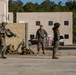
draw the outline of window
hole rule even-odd
[[[39,26],[40,25],[40,21],[36,21],[36,25]]]
[[[60,36],[60,39],[63,39],[63,36]]]
[[[69,25],[69,21],[64,21],[64,25]]]
[[[66,34],[64,35],[65,39],[69,39],[69,34]]]
[[[48,24],[49,26],[53,25],[53,21],[49,21]]]
[[[30,35],[30,39],[34,39],[34,35]]]

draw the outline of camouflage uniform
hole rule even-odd
[[[55,23],[54,26],[53,30],[54,36],[53,44],[54,46],[53,53],[53,57],[51,58],[57,59],[58,58],[57,55],[56,57],[59,44],[60,34],[58,27],[59,29],[60,24],[59,23]]]
[[[38,43],[37,48],[39,54],[40,48],[42,45],[43,54],[46,54],[44,53],[45,47],[45,40],[47,36],[47,32],[43,29],[38,29],[36,33],[36,38],[38,39]]]
[[[25,44],[25,43],[26,42],[22,41],[22,48],[21,46],[22,53],[20,54],[24,54],[25,52],[25,47],[26,49]]]
[[[0,51],[2,55],[2,58],[6,58],[5,55],[6,49],[5,38],[6,30],[4,30],[4,29],[0,27]]]

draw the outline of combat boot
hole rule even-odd
[[[2,57],[3,59],[7,59],[7,56],[6,58],[4,52],[2,52]]]
[[[52,57],[52,59],[60,59],[57,57]]]
[[[54,59],[60,59],[55,55],[51,58]]]
[[[3,59],[7,59],[7,57],[2,57]]]
[[[45,54],[45,52],[42,52],[42,54]]]

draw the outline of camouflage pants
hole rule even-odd
[[[54,41],[53,53],[53,56],[54,58],[57,54],[59,43],[59,41]]]
[[[45,40],[43,39],[39,39],[38,42],[37,49],[39,53],[41,46],[44,53],[45,48]]]
[[[0,42],[1,40],[0,45],[0,52],[2,55],[3,57],[5,55],[6,49],[5,38],[0,38]]]

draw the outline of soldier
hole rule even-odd
[[[4,29],[7,24],[8,23],[3,22],[1,26],[0,24],[1,28],[0,26],[0,51],[2,55],[2,58],[5,59],[8,57],[5,57],[6,48],[5,39],[6,30],[4,30]]]
[[[58,59],[57,54],[57,52],[59,44],[60,34],[59,30],[60,24],[56,22],[57,23],[54,23],[53,31],[54,35],[53,46],[54,44],[53,54],[52,58],[54,59]]]
[[[43,29],[43,25],[40,25],[40,29],[37,30],[36,35],[37,40],[38,38],[38,43],[37,47],[38,53],[36,54],[39,54],[40,48],[42,45],[43,54],[45,54],[44,49],[45,51],[45,39],[47,38],[47,34],[46,30]]]
[[[18,36],[11,31],[9,30],[11,29],[7,29],[4,27],[8,24],[6,22],[2,22],[2,24],[0,26],[0,51],[2,55],[2,58],[6,59],[8,57],[5,57],[6,48],[5,39],[6,34],[7,36],[7,37],[11,38],[9,37],[15,37],[20,38]]]
[[[24,54],[25,52],[25,48],[26,50],[24,39],[21,44],[22,44],[22,48],[21,46],[22,53],[20,54]]]

